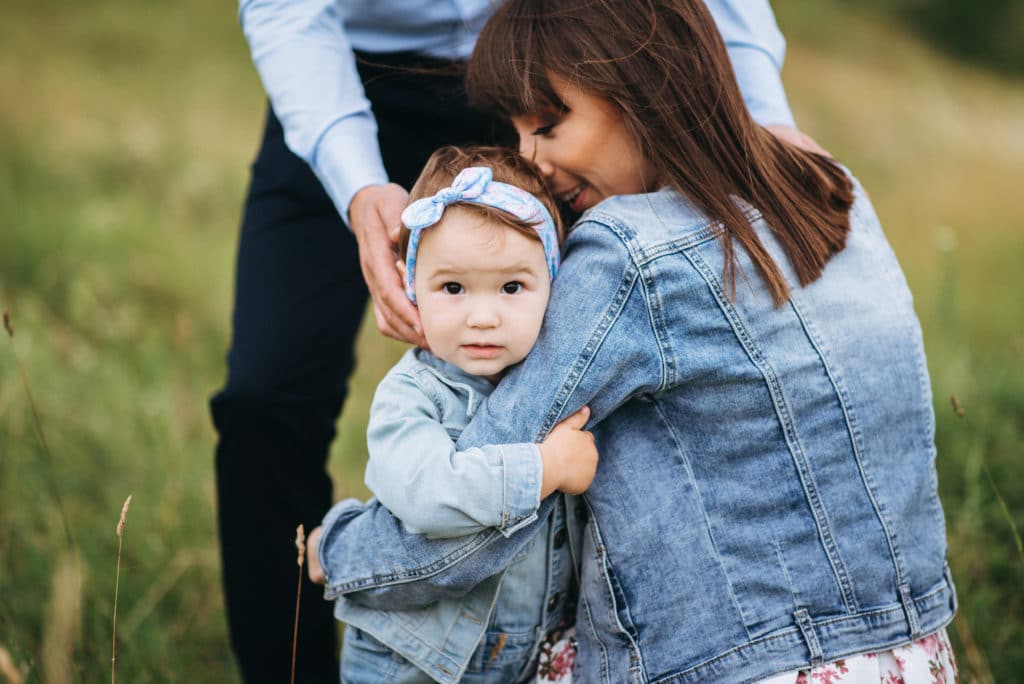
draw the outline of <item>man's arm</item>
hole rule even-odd
[[[275,113],[282,124],[288,147],[311,166],[343,218],[347,221],[349,205],[357,191],[368,185],[382,185],[388,182],[377,141],[377,127],[355,66],[355,57],[334,3],[329,0],[241,0],[239,14],[242,29],[249,43],[254,62]]]
[[[781,69],[784,61],[786,44],[767,0],[705,0],[726,45],[739,86],[750,113],[757,122],[764,126],[785,126],[795,129],[795,123],[788,104],[781,78]]]
[[[241,0],[239,16],[256,66],[273,109],[283,126],[287,147],[311,166],[342,218],[351,228],[359,245],[360,266],[373,300],[375,319],[380,333],[414,344],[425,345],[416,309],[405,297],[395,264],[393,235],[408,197],[406,190],[388,181],[377,140],[377,127],[355,65],[355,57],[334,3],[329,0]]]

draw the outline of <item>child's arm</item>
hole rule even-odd
[[[571,493],[582,493],[593,479],[597,456],[591,433],[582,430],[589,414],[586,409],[560,424],[543,443],[487,445],[457,452],[453,435],[443,424],[432,378],[419,378],[415,372],[392,372],[381,382],[373,401],[368,432],[369,461],[366,472],[366,484],[382,504],[404,523],[407,530],[434,538],[452,538],[495,528],[507,536],[535,519],[540,500],[558,489]]]

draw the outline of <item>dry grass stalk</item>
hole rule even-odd
[[[119,589],[119,578],[123,539],[123,536],[132,495],[129,495],[124,502],[116,529],[116,533],[118,538],[118,548],[115,581],[115,592],[113,606],[112,649],[111,670],[111,678],[112,684],[115,682],[116,670],[116,638],[117,616],[117,608]]]
[[[61,517],[66,538],[69,547],[74,547],[75,543],[67,516],[53,472],[53,459],[42,428],[41,422],[31,389],[27,374],[22,363],[15,350],[14,357],[28,400],[38,438],[42,446],[45,459],[44,468],[51,491]],[[4,309],[3,316],[3,326],[13,345],[14,337],[14,328],[9,312]]]
[[[296,529],[296,536],[295,543],[297,550],[298,580],[296,598],[295,617],[294,621],[292,653],[291,668],[291,684],[295,683],[295,674],[300,604],[304,562],[306,551],[304,526],[300,523]]]
[[[58,557],[53,572],[51,597],[41,651],[42,659],[43,680],[51,684],[68,684],[79,679],[74,674],[73,657],[80,638],[82,607],[82,588],[83,582],[80,559],[76,550],[72,549],[64,552]]]
[[[995,680],[985,654],[980,650],[973,637],[967,617],[963,613],[959,613],[954,617],[953,626],[959,637],[968,663],[974,673],[970,680],[978,684],[994,684]]]
[[[0,645],[0,676],[9,684],[24,684],[24,672],[16,666],[13,658],[9,651],[4,647]],[[5,326],[7,320],[5,315]]]
[[[952,408],[954,412],[958,417],[963,418],[966,414],[965,408],[963,408],[955,394],[950,394],[950,401]]]

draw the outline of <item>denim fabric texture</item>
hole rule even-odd
[[[801,289],[771,231],[753,207],[746,214],[794,289],[790,301],[777,308],[741,249],[735,299],[724,285],[720,228],[673,191],[610,198],[586,212],[569,236],[540,339],[529,357],[510,373],[477,411],[457,446],[539,440],[561,419],[587,403],[600,454],[596,478],[584,497],[591,516],[583,533],[581,598],[577,612],[580,682],[748,681],[910,642],[947,625],[956,610],[955,592],[946,562],[944,519],[936,490],[933,408],[920,329],[907,284],[867,197],[858,184],[847,247],[828,262],[821,279]],[[496,531],[436,542],[403,534],[386,513],[372,507],[349,516],[344,530],[332,539],[333,554],[358,546],[379,550],[360,559],[361,571],[331,577],[331,588],[365,605],[417,602],[465,591],[504,566],[533,534],[533,524],[506,538]],[[556,503],[545,500],[537,513],[543,521]]]
[[[399,518],[408,533],[448,539],[495,528],[507,536],[537,519],[541,470],[539,449],[532,443],[480,447],[456,452],[455,441],[494,386],[487,380],[467,373],[421,349],[410,349],[379,385],[372,404],[368,429],[369,462],[365,481],[378,500]],[[343,682],[497,681],[512,682],[529,675],[541,638],[574,607],[570,599],[575,568],[567,547],[563,508],[557,508],[513,558],[510,566],[457,597],[450,597],[427,606],[387,610],[366,607],[328,590],[328,598],[336,598],[335,617],[348,624],[341,668]],[[330,542],[320,545],[320,555],[327,579],[346,572],[351,557],[333,553]],[[364,505],[350,500],[337,504],[324,519],[324,537],[331,538],[344,520],[343,513]]]

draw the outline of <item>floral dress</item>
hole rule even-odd
[[[850,657],[807,670],[786,673],[763,680],[759,684],[955,684],[958,674],[952,649],[944,628],[918,641],[885,651]]]
[[[540,647],[537,672],[534,684],[549,684],[553,682],[560,684],[572,684],[573,677],[572,672],[576,657],[577,650],[574,627],[568,627],[550,632]]]
[[[942,629],[916,642],[885,651],[841,659],[812,669],[786,673],[763,680],[758,684],[953,684],[957,682],[958,672],[946,630]],[[554,632],[542,643],[535,684],[547,684],[552,682],[571,684],[573,666],[576,656],[574,629],[570,628],[562,632]]]

